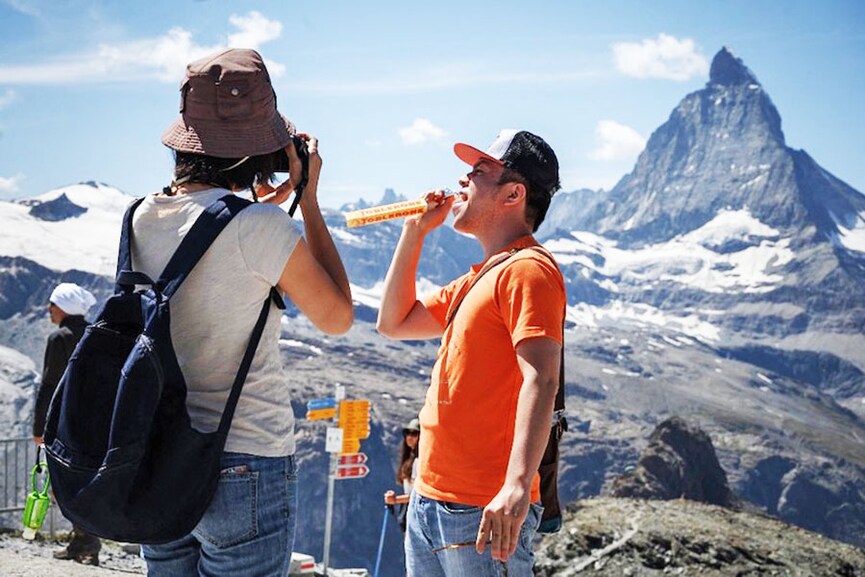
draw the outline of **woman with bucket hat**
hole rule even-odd
[[[277,110],[275,93],[262,57],[254,50],[230,49],[190,63],[181,86],[181,114],[162,136],[162,142],[175,152],[175,168],[173,182],[161,192],[147,196],[135,212],[133,222],[132,267],[157,279],[193,222],[213,202],[232,192],[264,200],[240,211],[222,231],[172,298],[172,341],[188,387],[187,408],[195,428],[215,431],[259,309],[274,286],[291,300],[321,331],[334,335],[347,331],[354,319],[348,278],[318,206],[316,190],[321,166],[317,138],[299,133]],[[290,396],[282,370],[278,341],[282,315],[270,314],[247,376],[227,438],[218,489],[204,517],[190,534],[173,542],[142,547],[150,576],[215,575],[271,576],[287,574],[295,535],[296,485],[294,422]],[[303,214],[304,238],[295,222],[279,207],[299,186],[302,170],[298,147],[308,146],[308,178],[299,205]],[[274,172],[289,169],[290,178],[276,189],[269,184]]]

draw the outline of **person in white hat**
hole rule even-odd
[[[85,315],[97,301],[91,292],[73,283],[61,283],[50,293],[48,309],[50,321],[59,327],[48,335],[45,352],[42,376],[36,402],[33,426],[33,438],[37,445],[43,444],[43,434],[50,402],[62,376],[71,355],[82,336],[87,325]],[[101,548],[101,543],[98,537],[89,534],[79,528],[74,527],[69,545],[63,549],[55,552],[54,557],[58,559],[73,560],[83,564],[92,565],[99,565],[98,554]]]
[[[533,573],[532,539],[542,517],[538,470],[547,442],[558,384],[566,297],[562,276],[551,254],[540,247],[532,235],[545,218],[553,194],[559,187],[558,161],[552,149],[543,139],[527,131],[503,130],[486,152],[460,142],[453,147],[457,156],[472,168],[459,180],[460,192],[447,198],[441,190],[428,193],[426,213],[407,218],[385,281],[378,321],[379,332],[394,339],[442,338],[425,403],[419,415],[421,429],[420,468],[409,503],[405,546],[408,575],[414,577],[471,575],[481,577],[505,574],[515,577],[530,577]],[[419,299],[416,295],[416,272],[426,234],[442,225],[452,211],[455,230],[475,236],[484,250],[486,261],[434,293]]]
[[[50,294],[48,309],[50,321],[60,327],[49,334],[45,351],[41,383],[37,397],[33,427],[33,436],[36,444],[42,444],[42,437],[50,401],[66,367],[68,361],[75,347],[82,336],[87,325],[85,315],[97,301],[91,292],[73,283],[61,283]]]

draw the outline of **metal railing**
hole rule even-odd
[[[0,495],[4,498],[0,502],[0,513],[12,513],[24,510],[26,495],[30,489],[30,475],[35,462],[37,448],[31,437],[19,438],[0,439],[0,470],[2,474]]]
[[[0,479],[0,527],[20,527],[21,517],[13,514],[23,512],[25,506],[27,494],[31,491],[31,475],[36,459],[37,447],[33,441],[32,437],[0,439],[0,471],[3,475]],[[43,529],[47,530],[51,538],[55,538],[55,533],[57,521],[56,514],[56,506],[49,507],[49,514]]]

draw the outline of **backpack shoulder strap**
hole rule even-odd
[[[554,420],[558,421],[560,427],[559,436],[563,430],[567,431],[567,423],[564,418],[565,406],[565,372],[564,323],[562,329],[563,344],[561,351],[559,385],[554,403]],[[558,269],[558,265],[550,252],[542,246],[531,246],[530,249],[548,258],[553,265]],[[566,309],[563,315],[563,324],[566,317]],[[567,301],[564,306],[567,307]]]
[[[251,334],[246,350],[239,366],[228,398],[220,420],[218,431],[224,435],[228,434],[236,407],[244,384],[256,351],[264,330],[271,304],[275,305],[280,310],[284,310],[286,306],[282,296],[275,287],[271,287],[269,295],[265,300]]]
[[[235,215],[252,203],[233,194],[229,193],[215,201],[204,210],[187,233],[170,259],[158,280],[154,282],[146,275],[132,271],[131,254],[131,246],[133,235],[132,221],[134,212],[145,198],[138,199],[127,210],[122,226],[116,283],[116,290],[131,284],[154,284],[165,297],[169,298],[179,287],[210,246]]]
[[[540,245],[532,245],[534,246],[525,247],[528,249],[547,258],[554,267],[559,270],[558,264],[550,251],[544,247]]]
[[[458,298],[447,319],[445,329],[451,324],[464,299],[481,278],[484,275],[490,270],[509,259],[512,256],[520,249],[512,249],[508,252],[500,255],[486,264],[478,273],[471,282],[468,287]]]
[[[132,271],[131,260],[132,222],[135,211],[146,197],[142,197],[137,199],[127,208],[123,218],[117,263],[116,278],[119,279],[123,271]]]
[[[562,430],[567,430],[567,423],[564,418],[565,406],[565,366],[564,345],[561,349],[559,384],[554,403],[554,421],[558,421],[560,428],[558,435],[561,435]],[[527,248],[545,257],[558,269],[558,265],[550,251],[539,245],[527,247]],[[564,324],[562,330],[562,335],[564,340]],[[567,315],[563,314],[563,323]]]
[[[561,349],[560,365],[559,384],[554,403],[554,420],[558,422],[559,426],[559,434],[561,434],[561,430],[567,430],[567,424],[564,419],[565,405],[565,392],[564,345]],[[503,254],[486,264],[471,282],[469,286],[458,299],[449,316],[445,328],[451,324],[465,297],[469,292],[485,273],[507,260],[521,249],[512,249],[507,253]],[[526,247],[526,248],[544,256],[558,269],[558,265],[550,252],[542,246],[537,245]],[[564,325],[562,328],[564,338]],[[563,323],[565,316],[563,315]]]
[[[169,298],[173,295],[210,246],[232,219],[242,210],[252,204],[250,200],[243,199],[233,194],[227,194],[210,205],[197,219],[185,236],[158,279],[157,284],[161,289],[165,298]]]

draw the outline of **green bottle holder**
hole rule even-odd
[[[23,538],[30,540],[34,540],[36,533],[42,526],[50,506],[50,499],[48,494],[50,483],[50,477],[46,462],[41,460],[41,446],[37,449],[36,462],[31,474],[31,491],[27,494],[23,517]],[[38,486],[41,477],[41,490]]]

